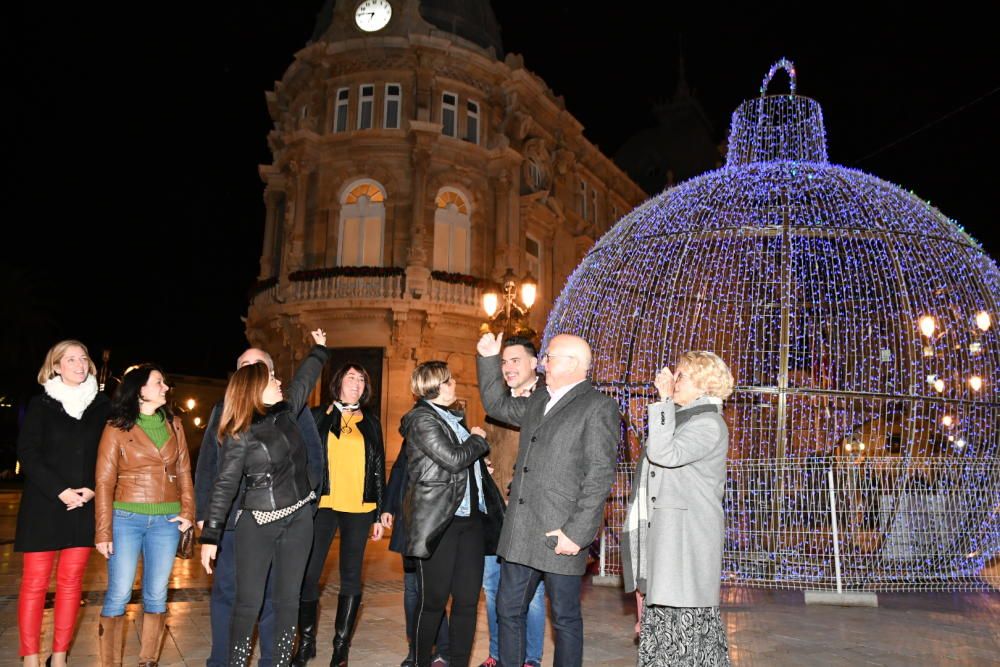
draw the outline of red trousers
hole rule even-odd
[[[58,555],[54,612],[54,622],[53,653],[68,651],[80,606],[83,575],[92,549],[88,547],[76,547],[55,551],[23,553],[23,569],[18,608],[18,618],[21,656],[39,654],[42,621],[45,598],[54,564]]]

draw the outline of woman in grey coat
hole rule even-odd
[[[638,664],[647,667],[729,665],[728,646],[719,606],[724,523],[723,504],[729,431],[721,415],[722,401],[732,393],[734,380],[726,364],[712,352],[687,352],[679,358],[674,375],[667,366],[656,377],[654,382],[661,400],[648,406],[649,435],[633,484],[633,493],[622,541],[626,590],[638,590],[643,597]]]

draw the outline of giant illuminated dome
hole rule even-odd
[[[624,217],[591,250],[570,277],[547,322],[546,337],[567,331],[585,337],[595,350],[592,380],[619,400],[629,433],[622,448],[623,471],[634,458],[645,431],[645,413],[656,371],[688,349],[714,350],[730,364],[739,387],[725,408],[731,431],[725,575],[743,583],[797,587],[824,587],[842,578],[844,585],[873,590],[976,586],[985,560],[997,551],[1000,343],[996,334],[1000,285],[998,266],[953,220],[911,192],[863,172],[829,163],[820,104],[796,93],[795,67],[783,59],[765,77],[760,96],[742,103],[733,116],[726,166],[664,191]],[[791,94],[767,94],[767,87],[780,68],[791,78]],[[620,520],[622,487],[608,521]]]

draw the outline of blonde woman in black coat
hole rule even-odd
[[[95,367],[84,344],[75,340],[62,340],[49,350],[37,377],[45,392],[30,402],[17,444],[17,454],[24,477],[24,488],[18,512],[14,551],[24,553],[18,608],[20,651],[25,667],[36,667],[39,663],[41,626],[46,593],[53,568],[57,560],[53,643],[50,665],[64,666],[78,613],[84,571],[94,544],[95,517],[94,508],[95,467],[98,445],[110,408],[110,400],[98,390]]]

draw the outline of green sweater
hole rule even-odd
[[[152,415],[139,414],[135,425],[142,429],[159,450],[170,439],[171,432],[162,413],[158,411]],[[139,503],[121,502],[115,501],[112,506],[116,509],[146,515],[156,515],[179,514],[181,507],[180,502],[148,503]]]

